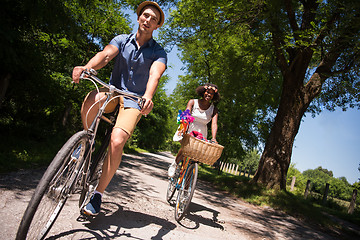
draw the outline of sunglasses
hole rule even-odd
[[[216,87],[210,86],[205,86],[203,87],[207,90],[213,90],[216,94],[218,90]]]

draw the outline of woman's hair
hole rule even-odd
[[[205,85],[197,87],[196,90],[197,94],[202,97],[203,97],[205,92],[206,92],[207,89],[213,89],[215,92],[214,96],[212,100],[216,102],[220,100],[220,96],[217,85],[210,83],[206,83]]]

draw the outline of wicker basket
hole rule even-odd
[[[184,134],[184,136],[181,142],[181,144],[182,152],[185,157],[189,157],[194,160],[210,165],[213,165],[220,157],[222,153],[224,147],[221,145],[213,143],[211,143],[201,140],[189,135],[190,134]]]

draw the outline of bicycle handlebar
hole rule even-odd
[[[92,69],[88,70],[87,69],[83,71],[80,76],[80,79],[88,79],[92,80],[96,82],[104,87],[108,88],[110,93],[114,92],[119,93],[117,94],[122,95],[137,103],[141,110],[142,108],[145,100],[142,96],[134,94],[129,93],[119,89],[112,85],[104,82],[96,76],[97,74],[96,70]]]

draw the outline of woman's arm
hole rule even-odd
[[[216,137],[218,127],[217,123],[218,119],[218,112],[217,108],[214,108],[214,112],[211,122],[212,120],[211,127],[212,137],[212,141],[216,142],[217,144]]]
[[[192,109],[194,105],[194,99],[190,99],[187,104],[186,110],[190,109],[189,110],[191,114],[192,110]]]

